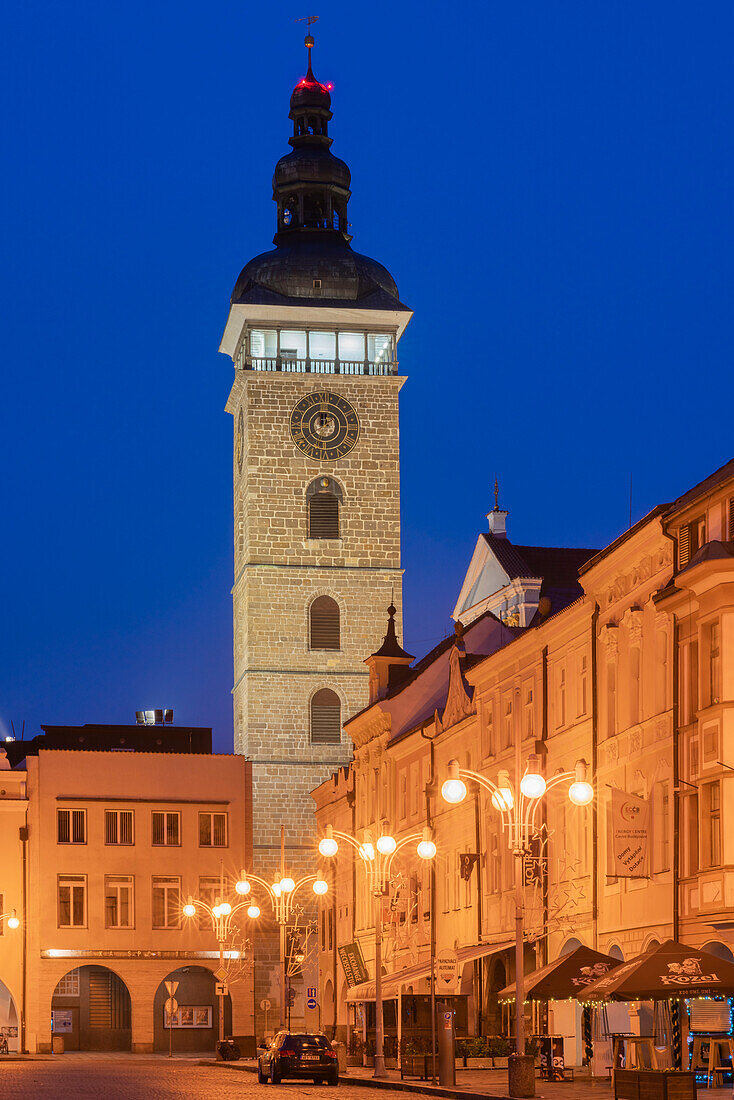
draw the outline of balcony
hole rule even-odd
[[[251,357],[242,355],[237,357],[237,367],[244,370],[285,372],[307,374],[324,374],[376,376],[387,376],[398,375],[398,361],[387,361],[373,362],[365,360],[346,360],[334,359],[271,357]]]

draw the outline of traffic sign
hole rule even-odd
[[[174,1016],[178,1010],[178,1003],[176,999],[170,996],[165,1002],[164,1008],[166,1014],[170,1017]]]
[[[174,996],[179,986],[179,982],[171,980],[164,983],[167,991],[170,997]]]
[[[228,993],[228,989],[227,985],[223,982],[215,984],[215,994],[219,996],[226,996]]]
[[[271,1001],[266,998],[260,1001],[260,1007],[262,1011],[267,1012],[272,1008]]]
[[[317,994],[317,987],[308,987],[307,992],[307,997],[311,999],[316,998]]]
[[[227,972],[225,968],[221,967],[214,972],[214,978],[219,982],[224,982],[227,976]]]
[[[308,997],[306,1004],[309,1009],[315,1009],[319,1006],[316,998],[312,997]]]
[[[439,989],[447,991],[451,990],[458,984],[459,972],[459,963],[456,951],[446,950],[439,952],[436,958],[435,965],[436,981]]]

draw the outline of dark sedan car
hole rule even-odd
[[[322,1034],[292,1033],[284,1031],[278,1033],[258,1060],[258,1081],[263,1084],[269,1080],[272,1084],[279,1084],[283,1078],[310,1078],[316,1083],[327,1082],[335,1087],[338,1083],[339,1077],[337,1056],[328,1039]]]

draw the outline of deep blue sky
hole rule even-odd
[[[352,166],[354,246],[387,264],[415,315],[401,344],[402,503],[406,646],[421,654],[442,635],[498,473],[511,536],[517,543],[604,546],[628,525],[630,471],[633,517],[680,493],[731,457],[732,362],[732,5],[630,0],[347,4],[321,0],[314,65],[318,78],[333,81],[334,151]],[[3,377],[0,721],[26,724],[132,720],[139,706],[174,706],[178,722],[214,726],[218,748],[231,749],[231,420],[223,411],[233,367],[217,350],[234,279],[247,259],[270,246],[275,223],[269,183],[276,159],[287,150],[289,93],[304,69],[302,10],[285,3],[25,3],[5,10],[1,78],[5,156],[0,185]]]

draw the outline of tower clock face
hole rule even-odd
[[[343,457],[351,451],[357,443],[360,427],[356,411],[347,399],[328,391],[317,391],[304,396],[291,411],[290,430],[293,441],[300,450],[310,458],[335,460]]]
[[[240,474],[242,470],[244,450],[244,418],[242,406],[240,407],[237,425],[236,440],[236,456],[237,466]]]

